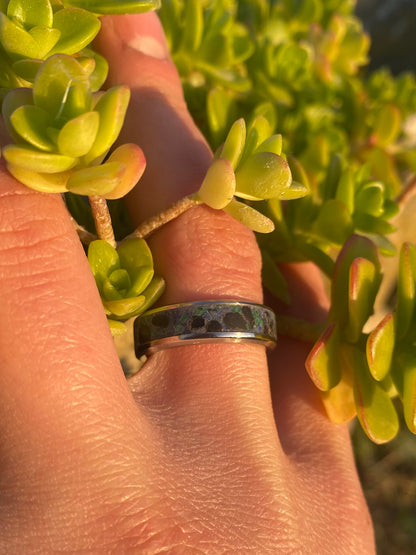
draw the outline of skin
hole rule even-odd
[[[20,185],[1,168],[0,201],[0,553],[12,553],[280,553],[361,554],[374,553],[373,529],[355,468],[347,428],[327,421],[318,394],[305,373],[303,361],[310,346],[282,337],[268,359],[262,345],[218,344],[179,347],[154,354],[135,378],[125,381],[85,255],[58,196],[39,194]],[[149,163],[145,174],[129,198],[129,210],[136,223],[198,187],[212,156],[186,110],[177,73],[170,59],[156,15],[105,17],[97,46],[110,62],[109,85],[124,83],[131,87],[132,99],[122,140],[140,144]],[[153,235],[150,242],[158,270],[169,284],[160,304],[216,298],[234,298],[262,302],[259,253],[252,233],[223,213],[197,206]],[[295,296],[292,313],[320,321],[328,304],[318,274],[308,264],[285,267]]]

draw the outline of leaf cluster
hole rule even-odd
[[[398,420],[391,398],[398,394],[403,401],[407,425],[414,433],[415,411],[413,400],[416,385],[410,368],[415,353],[411,337],[415,326],[409,323],[407,343],[403,344],[401,327],[397,327],[397,315],[404,314],[403,293],[399,293],[398,306],[372,333],[366,328],[382,278],[383,257],[396,255],[396,246],[388,237],[395,229],[391,221],[398,211],[397,197],[402,193],[404,181],[416,171],[416,137],[413,129],[416,107],[416,82],[412,73],[394,77],[385,68],[366,76],[370,40],[354,14],[355,0],[339,0],[299,2],[295,0],[206,0],[202,1],[164,0],[161,15],[175,62],[180,72],[188,104],[196,120],[214,149],[220,149],[231,123],[241,114],[250,122],[265,118],[273,135],[282,137],[281,151],[295,183],[311,193],[288,204],[280,193],[257,203],[256,210],[274,223],[274,232],[258,238],[263,257],[263,279],[265,286],[283,301],[290,302],[287,287],[277,262],[313,261],[330,280],[331,306],[324,334],[317,342],[308,360],[308,372],[321,391],[329,416],[336,421],[346,421],[357,414],[367,434],[376,442],[388,441],[397,433]],[[410,270],[403,270],[403,252],[414,252],[409,244],[402,250],[400,265],[399,280],[414,284]],[[408,308],[409,322],[414,318],[413,309]],[[373,369],[382,366],[381,360],[385,360],[383,373]]]

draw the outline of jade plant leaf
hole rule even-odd
[[[18,146],[11,144],[3,147],[3,155],[9,165],[20,166],[22,169],[42,173],[58,173],[73,168],[78,162],[77,158],[48,152],[42,152],[31,147]]]
[[[389,441],[394,438],[398,431],[399,427],[399,422],[396,410],[390,396],[370,374],[365,356],[358,348],[351,346],[348,349],[349,353],[350,363],[354,370],[354,395],[357,411],[357,415],[364,430],[371,440],[376,443],[383,443]]]
[[[230,129],[220,152],[221,157],[229,160],[234,170],[237,168],[244,150],[246,135],[246,127],[244,119],[241,118],[235,122]]]
[[[400,253],[397,292],[397,322],[396,326],[398,339],[404,337],[407,333],[414,316],[415,306],[416,282],[416,247],[412,244],[407,242],[403,244]]]
[[[160,8],[160,0],[63,0],[63,5],[68,6],[79,7],[97,14],[113,14],[140,13]]]
[[[222,158],[218,158],[212,162],[196,195],[202,202],[215,209],[224,209],[231,201],[235,192],[236,184],[235,176],[232,165],[229,160]]]
[[[130,277],[131,282],[131,286],[127,293],[129,297],[140,294],[149,285],[153,275],[153,260],[151,252],[145,240],[137,238],[127,240],[121,243],[117,250],[120,260],[121,267],[127,271]]]
[[[375,298],[377,294],[381,280],[380,268],[377,269],[375,264],[365,258],[357,257],[352,261],[349,272],[348,311],[348,324],[345,330],[345,337],[352,343],[357,342],[362,332],[362,328],[372,314]]]
[[[282,195],[290,186],[292,179],[290,168],[286,161],[281,157],[273,153],[267,152],[257,152],[241,163],[237,169],[236,174],[236,195],[250,200],[257,200],[270,199]]]
[[[78,52],[91,43],[98,33],[101,25],[99,19],[94,15],[83,9],[73,8],[65,8],[57,11],[54,15],[53,24],[53,28],[59,31],[59,39],[56,44],[51,49],[50,55],[57,53],[63,53],[71,55]]]
[[[130,92],[127,86],[117,86],[109,90],[103,95],[99,99],[93,109],[100,115],[100,123],[96,138],[93,146],[86,158],[86,162],[91,162],[96,158],[106,153],[119,135],[130,98]]]
[[[75,170],[70,176],[67,182],[67,190],[74,193],[84,195],[99,195],[104,196],[114,190],[122,179],[126,171],[126,165],[120,162],[107,162],[97,166],[92,166]]]
[[[368,336],[366,347],[367,360],[370,371],[373,377],[378,381],[385,379],[391,368],[395,344],[395,319],[393,314],[389,312]]]
[[[47,129],[52,123],[51,119],[48,113],[43,109],[33,105],[24,105],[16,109],[10,116],[10,121],[15,132],[23,139],[38,149],[45,151],[51,151],[55,148],[55,144],[51,140],[47,134]]]
[[[37,26],[51,27],[53,22],[53,12],[51,4],[49,0],[9,0],[7,7],[7,16],[11,19],[18,21],[24,28],[29,28]]]
[[[142,150],[137,145],[128,143],[120,146],[114,150],[108,158],[108,162],[117,162],[122,164],[125,166],[125,170],[120,177],[115,187],[110,191],[106,193],[101,193],[107,200],[112,200],[121,198],[131,191],[140,179],[146,167],[146,160]]]
[[[60,152],[65,155],[75,157],[80,157],[86,155],[91,149],[97,135],[100,121],[98,112],[94,111],[90,111],[83,114],[68,121],[60,130],[57,139],[57,145]]]
[[[261,213],[250,206],[234,199],[232,199],[230,203],[224,208],[225,211],[238,221],[253,231],[260,233],[271,233],[274,229],[274,225],[272,221]]]
[[[331,323],[314,346],[307,358],[305,365],[310,376],[315,385],[322,391],[327,391],[333,388],[340,382],[342,375],[342,364],[340,358],[340,343],[339,328],[336,323]]]
[[[67,96],[70,85],[74,82],[78,81],[82,83],[88,84],[88,77],[80,64],[72,57],[62,54],[56,54],[46,60],[40,68],[35,79],[33,87],[33,94],[34,104],[48,112],[53,118],[57,118],[60,114],[62,106]]]

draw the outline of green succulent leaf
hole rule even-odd
[[[315,222],[314,229],[317,233],[335,245],[341,245],[352,235],[354,228],[352,220],[347,208],[341,201],[334,199],[330,199],[322,206],[319,212],[318,217]]]
[[[116,300],[102,301],[105,308],[113,318],[120,318],[124,320],[128,319],[140,311],[145,302],[144,296],[139,296],[131,298],[124,298]]]
[[[28,32],[10,20],[5,14],[0,12],[0,42],[6,52],[12,59],[27,58],[41,58],[42,47]]]
[[[123,178],[126,172],[126,167],[124,163],[116,162],[107,162],[98,166],[92,166],[76,170],[71,174],[67,182],[67,190],[73,193],[89,196],[96,195],[104,196],[114,190]]]
[[[400,358],[400,366],[396,371],[400,372],[402,385],[400,389],[402,400],[405,420],[408,427],[412,433],[416,433],[416,351],[413,345],[402,350]]]
[[[73,8],[64,8],[55,13],[53,21],[53,26],[59,33],[59,39],[50,53],[51,55],[57,53],[64,53],[70,55],[75,54],[91,43],[98,33],[101,25],[99,19],[91,13],[83,9]]]
[[[224,209],[231,201],[235,192],[236,183],[235,182],[235,176],[232,165],[226,158],[218,158],[212,162],[198,191],[197,196],[202,202],[215,209]]]
[[[370,439],[374,442],[380,444],[389,441],[395,437],[399,428],[399,422],[396,410],[388,393],[372,377],[369,371],[366,359],[365,354],[355,347],[349,347],[349,354],[354,370],[354,396],[357,409],[357,415],[364,430]]]
[[[154,276],[152,280],[148,286],[144,290],[141,295],[145,297],[145,301],[141,308],[141,312],[148,310],[161,296],[165,289],[165,283],[164,279],[160,276]]]
[[[238,201],[234,199],[223,209],[235,219],[253,231],[260,233],[271,233],[274,229],[274,225],[272,221],[258,211],[244,203]]]
[[[389,312],[369,335],[366,345],[366,352],[368,365],[373,378],[378,381],[384,380],[388,374],[390,370],[392,362],[395,344],[395,320],[393,314]]]
[[[71,170],[57,173],[41,173],[24,169],[20,166],[16,166],[12,164],[8,163],[7,166],[8,171],[19,181],[28,187],[37,191],[47,193],[63,193],[67,192],[67,182],[71,174]]]
[[[120,260],[116,249],[103,240],[97,240],[91,242],[88,247],[88,261],[95,279],[98,289],[102,295],[104,282],[109,274],[120,268]]]
[[[121,243],[117,250],[120,260],[121,267],[127,271],[130,277],[131,282],[131,286],[126,296],[131,297],[141,294],[145,288],[149,285],[153,277],[153,260],[151,252],[145,240],[137,238],[127,240]]]
[[[130,92],[127,86],[117,86],[108,90],[104,95],[100,97],[94,108],[100,117],[100,124],[94,144],[87,156],[85,161],[90,162],[107,152],[119,135],[124,119],[130,97]]]
[[[372,314],[375,299],[381,280],[381,273],[374,263],[362,257],[357,257],[352,261],[349,272],[348,312],[348,324],[345,332],[346,336],[351,343],[357,342],[361,334],[364,325]]]
[[[402,338],[406,336],[414,316],[416,288],[416,247],[412,244],[407,242],[402,245],[400,253],[397,292],[397,334],[398,338]]]
[[[99,114],[94,111],[90,111],[68,121],[61,129],[57,138],[57,143],[60,153],[68,156],[77,157],[85,156],[91,149],[98,132],[99,124]]]
[[[272,133],[272,129],[270,124],[265,117],[261,116],[256,116],[253,120],[248,126],[246,139],[242,162],[249,157],[255,152],[259,145],[269,138]]]
[[[377,276],[381,273],[381,267],[376,246],[373,242],[363,236],[353,235],[345,243],[337,258],[332,279],[331,294],[331,307],[330,311],[331,319],[340,322],[342,326],[347,326],[349,318],[349,301],[350,279],[350,267],[354,260],[358,258],[365,258],[375,266]]]
[[[207,103],[206,107],[207,111],[207,118],[209,127],[213,142],[216,146],[223,141],[226,130],[233,118],[234,106],[233,96],[218,85],[210,90],[207,95]]]
[[[42,27],[34,27],[28,31],[30,35],[36,42],[38,46],[38,53],[37,58],[42,59],[49,55],[54,46],[56,45],[60,38],[61,34],[59,30],[54,28]]]
[[[111,333],[113,337],[115,337],[123,334],[127,331],[127,327],[122,322],[111,319],[108,319],[108,321]]]
[[[7,15],[10,19],[18,21],[24,28],[31,28],[37,26],[51,27],[53,22],[53,12],[51,4],[49,0],[9,0],[7,7]]]
[[[13,63],[12,67],[16,74],[17,75],[29,83],[33,83],[35,79],[37,73],[42,63],[42,60],[28,59],[22,59],[24,60],[19,60]]]
[[[398,107],[392,104],[387,104],[381,108],[375,123],[374,132],[374,136],[380,146],[386,147],[396,140],[401,130],[401,121],[402,119],[400,111]]]
[[[25,170],[41,173],[50,173],[50,174],[62,172],[71,169],[77,164],[78,160],[74,157],[46,152],[42,152],[33,148],[29,147],[18,146],[10,144],[3,148],[3,155],[8,164],[20,167]]]
[[[146,12],[146,11],[158,9],[160,6],[160,0],[63,0],[64,5],[82,8],[96,14],[115,14],[138,13]]]
[[[342,375],[342,369],[340,361],[340,341],[339,328],[336,323],[331,323],[319,339],[315,344],[307,358],[305,365],[309,375],[316,386],[322,391],[327,391],[333,388],[340,382]]]
[[[80,64],[73,58],[64,54],[56,54],[46,60],[40,68],[35,79],[33,87],[33,96],[35,105],[45,110],[54,118],[58,118],[61,114],[63,105],[68,94],[69,89],[74,82],[80,82],[81,84],[88,85],[88,77]]]
[[[252,200],[260,200],[269,199],[283,195],[290,186],[292,181],[292,175],[288,164],[283,158],[275,154],[268,152],[256,152],[240,164],[236,172],[236,196]]]
[[[240,118],[232,126],[222,147],[220,157],[229,160],[234,170],[236,169],[243,153],[246,136],[246,128],[244,119]]]
[[[114,188],[102,195],[107,199],[112,200],[121,198],[131,191],[140,179],[146,167],[146,161],[142,150],[137,145],[128,143],[120,146],[112,152],[108,159],[108,163],[116,162],[124,165],[125,169]]]
[[[10,121],[16,133],[23,139],[36,148],[43,151],[52,151],[56,146],[47,133],[47,129],[52,123],[51,119],[48,113],[43,109],[33,105],[24,105],[15,110],[10,117]]]

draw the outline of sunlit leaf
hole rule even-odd
[[[413,319],[415,307],[416,283],[416,247],[412,244],[407,242],[402,245],[400,254],[397,293],[397,334],[400,339],[405,336]]]
[[[203,202],[212,208],[217,209],[222,209],[229,204],[233,197],[235,190],[235,175],[231,164],[226,158],[218,158],[212,162],[197,193],[197,197]]]
[[[335,323],[332,323],[324,332],[320,338],[315,344],[308,356],[305,365],[308,372],[315,385],[322,391],[327,391],[333,388],[340,382],[342,374],[342,364],[340,358],[340,344],[339,329]]]
[[[77,157],[81,157],[89,152],[97,135],[99,124],[99,114],[92,110],[72,119],[65,124],[60,131],[57,139],[57,143],[60,153],[68,156]]]
[[[370,334],[367,340],[366,347],[367,360],[371,374],[378,381],[384,380],[390,370],[392,361],[395,343],[395,323],[393,314],[389,312]]]
[[[349,341],[353,343],[358,341],[364,325],[372,313],[375,299],[381,280],[381,275],[373,262],[361,257],[356,257],[350,265],[349,276],[348,307],[348,324],[345,333]]]
[[[46,152],[42,152],[33,148],[29,147],[18,146],[10,144],[3,148],[3,155],[7,162],[12,165],[21,167],[22,169],[41,173],[56,173],[65,171],[72,168],[77,164],[78,160],[74,157]]]
[[[125,164],[118,162],[107,162],[98,166],[92,166],[76,170],[71,175],[67,183],[67,189],[73,193],[90,196],[95,195],[104,196],[115,188],[124,177],[126,170]]]
[[[15,110],[10,117],[10,121],[18,135],[33,146],[41,150],[50,151],[55,148],[55,144],[51,141],[46,132],[46,130],[52,123],[50,116],[44,109],[31,105],[24,105]]]
[[[236,169],[243,153],[246,135],[246,129],[244,119],[240,118],[232,126],[223,145],[220,156],[228,160],[231,164],[234,170]]]
[[[126,167],[125,171],[119,180],[115,188],[102,195],[107,199],[112,200],[121,198],[131,191],[140,179],[146,167],[146,162],[143,151],[136,144],[127,144],[122,145],[112,152],[108,159],[108,162],[116,162],[121,163]]]
[[[120,260],[121,267],[128,271],[131,281],[131,287],[126,295],[131,297],[142,293],[145,288],[150,284],[153,276],[153,260],[151,252],[147,244],[143,239],[136,238],[134,239],[129,239],[121,243],[117,249]]]
[[[354,396],[356,404],[358,417],[365,432],[372,441],[379,444],[389,441],[395,437],[399,428],[399,423],[397,413],[390,397],[372,377],[369,371],[365,355],[355,347],[350,347],[349,352],[352,359],[351,363],[354,367]]]
[[[64,0],[63,3],[67,6],[72,6],[82,8],[98,14],[113,14],[140,13],[160,8],[160,0]]]
[[[253,208],[234,199],[223,209],[235,219],[247,227],[258,233],[271,233],[274,229],[274,223],[268,218]]]
[[[95,111],[99,113],[100,119],[100,123],[95,142],[87,157],[87,162],[93,160],[106,152],[112,145],[119,135],[130,98],[130,92],[127,86],[117,86],[107,91],[98,101],[94,108]]]
[[[7,16],[11,19],[17,20],[23,27],[28,28],[39,26],[52,27],[53,15],[52,7],[49,0],[9,0],[7,8]]]
[[[66,8],[57,11],[54,15],[53,27],[60,31],[60,37],[55,47],[51,52],[51,54],[57,53],[74,54],[80,51],[92,41],[98,33],[100,26],[100,22],[98,18],[88,11],[76,8]]]
[[[236,195],[245,198],[252,200],[260,200],[278,197],[286,191],[290,186],[292,179],[290,169],[286,161],[281,157],[275,154],[267,152],[259,152],[252,155],[241,164],[239,166],[236,172]]]

